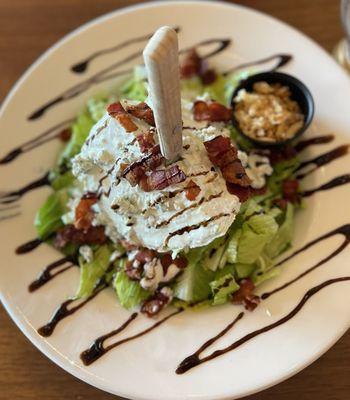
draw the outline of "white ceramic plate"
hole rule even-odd
[[[1,204],[1,300],[23,333],[49,358],[73,375],[104,390],[133,399],[232,399],[264,389],[298,372],[326,351],[350,327],[349,282],[338,283],[325,288],[310,299],[298,315],[283,325],[253,339],[237,349],[182,375],[175,374],[175,369],[181,360],[195,351],[199,346],[226,326],[241,309],[230,305],[196,313],[186,312],[176,316],[148,335],[115,349],[89,367],[82,366],[79,355],[96,337],[118,327],[130,314],[118,305],[112,291],[105,290],[79,311],[59,324],[51,337],[44,339],[35,330],[48,320],[57,306],[75,291],[79,271],[72,269],[60,275],[33,294],[28,293],[27,286],[47,263],[58,258],[58,253],[44,244],[26,255],[14,255],[14,248],[36,236],[32,223],[35,212],[50,191],[46,187],[29,192],[11,205],[16,207],[6,210]],[[85,72],[78,74],[71,71],[71,66],[96,51],[112,47],[129,39],[149,34],[162,24],[176,25],[181,28],[179,36],[181,48],[212,38],[231,38],[233,43],[210,61],[221,69],[278,53],[291,53],[295,59],[283,69],[302,79],[312,91],[316,104],[315,122],[307,135],[334,132],[337,138],[331,144],[311,147],[303,156],[309,158],[348,141],[350,118],[348,107],[350,84],[348,77],[324,51],[303,35],[282,23],[260,13],[244,8],[216,2],[161,2],[122,10],[97,19],[70,34],[42,56],[26,73],[9,95],[2,108],[0,124],[1,157],[12,149],[64,120],[74,117],[86,99],[103,88],[115,87],[115,73],[129,68],[141,59],[137,58],[121,66],[108,67],[131,54],[141,51],[145,41],[134,42],[120,49],[96,57]],[[343,252],[285,290],[262,302],[255,312],[248,314],[207,352],[226,346],[247,333],[276,321],[291,311],[309,288],[331,278],[350,275],[349,262],[350,249],[346,248]],[[320,192],[306,199],[307,208],[298,214],[294,245],[296,249],[320,235],[349,222],[350,184],[327,191]],[[53,164],[59,148],[58,140],[52,140],[0,166],[1,176],[0,185],[1,191],[19,188],[43,175]],[[301,273],[332,252],[344,240],[338,235],[320,243],[289,262],[281,275],[261,288],[261,293],[278,286]],[[304,187],[315,187],[349,171],[349,157],[344,157],[320,169],[303,181]],[[83,90],[88,79],[91,84],[87,90],[48,109],[40,119],[28,120],[28,116],[42,105],[76,85]],[[154,323],[140,316],[120,337],[125,337]],[[13,219],[2,218],[19,213]]]

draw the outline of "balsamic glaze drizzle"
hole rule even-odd
[[[117,52],[122,49],[130,45],[141,42],[144,42],[148,40],[152,37],[152,34],[147,34],[142,36],[130,39],[123,42],[115,46],[97,51],[88,56],[87,58],[71,66],[71,71],[80,74],[85,73],[91,62],[97,58],[110,53]]]
[[[293,318],[315,294],[330,285],[341,282],[350,281],[350,276],[342,277],[328,280],[308,290],[293,310],[283,317],[275,322],[264,327],[251,332],[224,348],[216,350],[209,355],[202,358],[198,358],[201,351],[198,351],[183,360],[176,369],[176,374],[182,374],[199,365],[214,359],[220,356],[236,349],[252,339],[273,329],[287,322]],[[241,313],[230,325],[223,330],[211,340],[205,343],[211,345],[228,331],[240,318]]]
[[[59,123],[33,138],[25,142],[19,146],[13,149],[9,152],[2,158],[0,160],[0,165],[9,163],[21,155],[42,145],[59,137],[59,134],[63,128],[68,127],[75,119],[69,119]]]
[[[47,110],[60,103],[66,101],[79,95],[90,88],[91,86],[116,77],[127,75],[132,73],[132,69],[112,72],[116,69],[142,56],[142,51],[138,50],[94,74],[89,78],[69,88],[56,97],[46,103],[37,109],[28,116],[28,120],[36,120],[43,116]],[[194,47],[206,46],[218,43],[218,47],[201,57],[206,58],[213,56],[227,47],[230,41],[226,39],[211,39],[194,44]]]
[[[326,144],[333,141],[335,137],[334,136],[333,134],[327,134],[329,135],[325,135],[314,137],[300,141],[294,147],[297,152],[300,152],[309,147],[312,145],[315,145]]]
[[[21,245],[16,248],[15,253],[18,255],[25,254],[33,250],[43,243],[43,242],[41,239],[37,238],[36,239],[29,241]]]
[[[261,65],[266,63],[272,61],[276,60],[276,65],[274,66],[270,69],[267,71],[274,71],[288,64],[293,58],[293,56],[289,54],[276,54],[265,58],[253,61],[240,64],[230,69],[223,73],[224,77],[231,73],[239,70],[257,65]]]
[[[294,283],[310,273],[330,260],[336,256],[340,253],[349,245],[350,241],[350,224],[346,224],[325,234],[313,240],[278,263],[276,266],[277,267],[283,264],[316,244],[336,235],[342,235],[344,239],[340,246],[335,249],[332,253],[317,263],[313,266],[309,268],[301,274],[279,287],[269,292],[264,293],[261,297],[263,300],[278,292]]]
[[[48,180],[49,173],[46,173],[45,175],[38,179],[32,182],[17,190],[3,193],[0,196],[0,204],[7,204],[12,203],[17,201],[24,195],[28,192],[33,190],[44,186],[49,185],[49,178]]]
[[[313,165],[313,167],[307,171],[301,173],[296,176],[296,179],[302,179],[313,172],[317,169],[347,154],[349,150],[349,145],[345,144],[347,145],[342,145],[330,151],[320,155],[314,158],[305,161],[300,164],[297,170],[298,171],[305,168],[306,166]]]
[[[133,313],[121,326],[107,334],[101,336],[94,340],[90,348],[86,350],[81,353],[80,357],[84,364],[85,365],[90,365],[108,351],[110,346],[103,347],[104,342],[109,338],[115,336],[125,330],[132,321],[138,317],[138,313]]]
[[[77,261],[75,256],[66,256],[47,265],[40,274],[37,279],[30,283],[28,287],[29,292],[33,292],[35,291],[60,274],[75,266]],[[58,268],[62,266],[64,268]],[[64,265],[68,263],[68,265]]]
[[[148,328],[145,329],[136,334],[120,340],[105,347],[103,347],[103,341],[108,338],[117,334],[122,330],[126,328],[129,323],[134,319],[135,319],[137,314],[133,314],[120,328],[96,339],[93,343],[90,348],[82,352],[80,357],[85,365],[89,365],[108,352],[114,348],[143,336],[152,331],[156,328],[161,325],[168,320],[173,317],[184,311],[183,309],[178,309],[165,317],[156,322]]]
[[[37,330],[40,335],[44,337],[51,336],[55,328],[60,321],[76,312],[97,296],[103,290],[109,286],[104,282],[98,285],[92,294],[84,300],[79,299],[77,300],[73,299],[69,299],[63,302],[58,308],[48,323],[43,326]],[[76,301],[78,304],[74,306],[74,304],[70,309],[68,306],[75,303]]]
[[[334,188],[340,186],[350,183],[350,174],[345,174],[343,175],[342,175],[332,179],[328,182],[314,189],[306,190],[301,192],[300,195],[303,197],[308,197],[312,195],[317,192],[329,190]]]

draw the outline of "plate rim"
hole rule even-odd
[[[105,13],[86,22],[66,34],[49,47],[27,67],[11,88],[0,105],[0,119],[4,114],[8,105],[23,83],[39,65],[47,59],[53,52],[75,36],[104,21],[139,9],[159,8],[171,5],[181,6],[186,4],[195,5],[204,5],[212,7],[230,7],[243,10],[264,18],[291,30],[303,40],[317,47],[338,70],[345,78],[349,76],[324,48],[311,38],[293,26],[284,21],[259,10],[241,4],[229,3],[222,0],[156,0],[146,3],[140,3],[124,7]],[[15,303],[12,304],[11,295],[4,291],[0,291],[0,300],[4,308],[12,320],[29,341],[45,356],[65,371],[87,384],[114,395],[137,400],[150,400],[149,397],[140,396],[113,390],[104,379],[88,371],[73,361],[69,360],[47,341],[37,334],[36,330],[21,310],[17,308]],[[200,396],[199,400],[233,400],[257,393],[279,384],[300,372],[309,366],[329,350],[347,331],[350,327],[350,319],[347,325],[324,347],[317,352],[306,363],[297,367],[292,367],[288,373],[263,385],[258,385],[252,389],[233,396],[232,395]],[[178,397],[169,397],[170,400],[178,400]],[[198,397],[189,394],[188,398]]]

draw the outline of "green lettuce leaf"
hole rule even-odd
[[[269,243],[276,233],[278,229],[278,225],[274,218],[267,214],[262,214],[260,215],[253,215],[246,221],[244,223],[242,227],[242,233],[239,239],[238,247],[237,260],[238,263],[247,264],[251,264],[255,263],[262,252],[267,243]]]
[[[282,189],[281,188],[283,181],[289,178],[293,178],[295,172],[299,166],[300,162],[298,157],[295,157],[288,160],[283,161],[274,165],[273,168],[273,174],[268,178],[267,185],[269,189],[272,193],[280,193]]]
[[[242,229],[237,229],[233,231],[233,232],[230,236],[226,250],[226,254],[227,262],[230,263],[236,263],[237,261],[238,247],[239,240],[242,233]]]
[[[264,271],[262,272],[269,270],[273,265],[273,259],[266,253],[266,249],[265,247],[264,251],[259,257],[256,262],[256,266],[259,271]],[[266,247],[273,242],[274,239],[271,240],[271,241]]]
[[[235,263],[235,268],[236,274],[238,279],[241,279],[249,277],[256,269],[257,268],[255,264],[247,264],[237,263],[236,265]]]
[[[146,299],[152,294],[150,292],[143,289],[138,282],[130,280],[124,271],[119,271],[116,275],[113,285],[120,303],[124,308],[131,309],[142,303]]]
[[[92,262],[87,262],[81,257],[79,257],[80,273],[80,280],[78,290],[76,296],[78,298],[85,298],[91,295],[96,285],[105,274],[107,270],[110,265],[110,257],[112,252],[108,245],[98,246],[94,253]]]
[[[257,273],[253,274],[252,279],[254,283],[255,286],[258,286],[264,282],[270,279],[274,278],[280,274],[281,270],[281,268],[279,267],[275,267],[263,273],[259,272],[255,272]]]
[[[234,126],[231,126],[229,129],[232,140],[237,144],[238,148],[244,151],[248,152],[252,150],[253,148],[253,146],[251,142],[240,134]]]
[[[248,76],[248,73],[241,73],[237,74],[232,74],[225,76],[222,74],[217,74],[217,77],[213,83],[209,85],[203,85],[199,77],[194,77],[187,79],[181,79],[181,89],[182,97],[189,100],[193,100],[197,97],[207,95],[211,99],[227,106],[230,105],[232,95],[234,90],[238,85],[240,80]]]
[[[232,73],[225,76],[225,83],[224,88],[225,102],[228,106],[231,102],[231,99],[234,91],[240,82],[240,81],[245,79],[254,71],[250,71],[244,70],[246,71],[236,72]]]
[[[66,146],[63,150],[60,156],[58,161],[59,165],[70,165],[72,157],[79,153],[85,141],[88,136],[91,129],[95,122],[88,111],[86,110],[80,114],[77,119],[74,123],[72,127],[72,133],[71,137]]]
[[[283,222],[280,226],[274,237],[266,247],[265,250],[266,255],[271,258],[275,258],[283,252],[287,250],[291,244],[293,233],[294,208],[294,206],[290,203],[288,203],[287,208],[285,213],[285,217]]]
[[[250,198],[245,204],[245,207],[241,210],[244,214],[244,218],[247,219],[252,216],[252,215],[261,213],[263,210],[262,206],[256,202],[254,198]]]
[[[190,311],[200,311],[204,309],[208,308],[212,306],[212,300],[209,299],[205,300],[195,303],[189,303],[185,301],[178,299],[174,298],[171,304],[175,307]]]
[[[226,98],[225,91],[225,86],[227,83],[227,79],[222,75],[218,74],[216,79],[211,85],[207,85],[203,87],[203,93],[207,93],[211,99],[225,105],[228,105],[228,101],[230,101]]]
[[[232,274],[226,274],[218,279],[211,282],[210,285],[212,291],[213,297],[213,305],[223,304],[228,301],[230,295],[239,289],[239,285],[236,282]]]
[[[64,224],[63,223],[60,217],[68,211],[66,205],[68,201],[68,196],[67,191],[61,190],[51,194],[40,208],[35,216],[34,225],[37,231],[38,237],[42,239],[46,239],[48,237]]]
[[[49,177],[50,183],[53,189],[57,191],[58,190],[66,188],[73,186],[75,181],[75,177],[73,175],[71,170],[69,170],[61,174],[59,172],[59,168],[56,168],[51,171],[50,172]]]
[[[202,265],[204,269],[215,271],[219,269],[223,268],[226,263],[227,257],[226,255],[227,237],[223,236],[225,237],[220,237],[216,239],[208,245],[203,248],[202,261]]]
[[[187,255],[188,264],[176,282],[174,288],[174,296],[179,299],[189,302],[195,302],[207,299],[211,293],[210,283],[213,279],[215,275],[213,271],[203,268],[201,261],[205,248],[191,249]]]
[[[147,85],[145,68],[141,66],[136,66],[134,69],[133,75],[121,88],[121,96],[126,99],[130,100],[141,101],[145,101],[148,95],[147,89]]]
[[[193,101],[194,100],[199,96],[203,95],[203,89],[204,87],[201,81],[198,77],[192,77],[194,78],[185,79],[181,79],[180,83],[181,87],[181,92],[182,98],[183,98],[189,101]]]
[[[100,95],[101,96],[96,96],[92,98],[87,101],[87,110],[92,119],[95,123],[99,121],[104,115],[106,112],[106,108],[108,104],[112,102],[113,101],[106,96]]]

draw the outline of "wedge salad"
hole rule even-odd
[[[276,150],[256,148],[236,132],[231,122],[232,114],[230,107],[232,94],[239,81],[255,71],[243,71],[225,76],[214,70],[192,49],[183,58],[181,68],[183,132],[183,151],[180,158],[170,165],[166,163],[160,152],[151,104],[148,99],[146,74],[143,66],[137,66],[132,76],[110,95],[101,94],[89,100],[70,128],[60,134],[65,145],[49,175],[52,192],[36,214],[35,225],[39,237],[75,260],[80,268],[80,279],[75,298],[88,298],[102,284],[110,286],[120,304],[127,309],[139,309],[148,316],[153,316],[169,305],[185,308],[190,307],[215,306],[227,303],[242,304],[248,309],[254,309],[260,300],[253,292],[263,282],[276,276],[281,271],[274,261],[292,245],[294,212],[301,204],[294,174],[300,163],[292,147]]]

